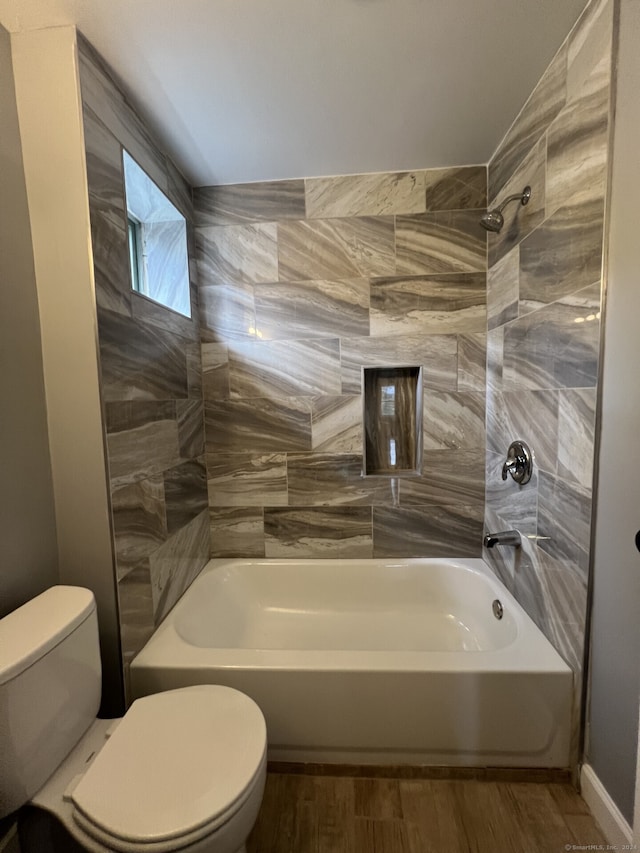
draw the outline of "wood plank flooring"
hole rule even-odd
[[[569,783],[350,777],[269,772],[260,816],[246,846],[249,853],[561,853],[578,845],[607,845],[583,801]]]

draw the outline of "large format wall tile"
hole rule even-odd
[[[200,286],[200,310],[201,338],[203,343],[217,343],[238,340],[248,341],[254,339],[256,334],[255,326],[256,322],[255,313],[254,288],[248,285],[216,284]]]
[[[166,400],[188,397],[188,381],[185,349],[183,341],[167,332],[163,333],[113,312],[100,311],[99,316],[99,337],[101,360],[102,388],[103,398],[106,402],[128,400]]]
[[[111,488],[135,482],[159,473],[181,462],[179,433],[175,412],[175,402],[156,404],[141,404],[115,403],[107,404],[107,443]]]
[[[604,198],[598,195],[581,203],[565,205],[558,210],[520,244],[520,313],[557,301],[600,280],[602,260],[602,242],[604,207]]]
[[[394,221],[392,216],[288,222],[278,224],[278,262],[280,279],[289,281],[346,278],[352,277],[393,275],[395,271],[394,238]]]
[[[302,451],[311,449],[311,415],[309,402],[304,398],[289,398],[270,400],[266,398],[255,398],[247,400],[210,402],[205,405],[205,423],[207,439],[207,451],[238,452],[267,453],[283,451]]]
[[[567,48],[564,44],[554,58],[495,153],[489,165],[489,199],[495,199],[517,167],[544,133],[551,122],[564,106],[566,95]]]
[[[591,490],[541,471],[539,479],[538,500],[538,536],[545,537],[539,541],[540,548],[556,559],[568,559],[581,570],[586,577],[588,570],[591,515]]]
[[[272,222],[290,218],[300,219],[305,217],[305,189],[303,180],[284,180],[279,181],[197,188],[193,191],[195,214],[195,226],[200,227],[246,223],[250,224],[260,221]]]
[[[244,453],[220,453],[217,449],[207,455],[209,506],[214,507],[287,505],[287,476],[286,455],[282,453],[259,455]]]
[[[234,344],[229,346],[229,378],[231,399],[246,399],[254,397],[266,397],[275,398],[293,396],[312,396],[324,394],[339,394],[341,389],[339,340],[327,338],[307,341],[261,341],[244,344]]]
[[[599,283],[512,322],[505,327],[503,381],[509,390],[550,388],[593,387],[597,379],[599,351],[599,333],[600,287]]]
[[[450,506],[383,507],[373,507],[373,527],[374,557],[480,557],[482,544],[483,511],[481,506],[448,505]]]
[[[483,393],[452,392],[448,393],[433,391],[426,391],[423,400],[423,438],[425,450],[472,449],[485,448],[485,399]]]
[[[201,571],[209,558],[210,535],[209,526],[209,514],[206,509],[186,525],[182,527],[151,555],[149,560],[154,616],[156,624],[160,622]]]
[[[232,506],[222,508],[210,507],[210,552],[212,558],[233,557],[265,557],[264,517],[263,507],[248,506]]]
[[[344,507],[266,508],[264,517],[265,539],[265,555],[272,558],[286,558],[309,557],[345,559],[358,558],[368,558],[372,556],[371,507]]]
[[[312,441],[312,450],[330,453],[362,453],[363,441],[363,404],[359,395],[342,395],[340,396],[319,396],[312,399],[311,421]]]
[[[463,392],[479,393],[484,397],[486,392],[487,374],[486,370],[487,364],[487,333],[458,334],[458,391]]]
[[[184,527],[208,508],[206,467],[203,459],[193,459],[164,472],[164,483],[165,505],[167,531],[170,537]]]
[[[485,448],[470,450],[426,450],[422,462],[422,470],[420,476],[403,478],[400,482],[400,506],[419,504],[420,505],[431,504],[443,506],[449,504],[484,507],[485,486]]]
[[[324,336],[328,337],[369,335],[369,280],[365,278],[348,278],[334,281],[321,280],[317,281],[282,282],[257,286],[254,293],[256,329],[262,339],[277,340]]]
[[[200,228],[197,232],[198,267],[201,278],[212,283],[226,283],[247,284],[278,280],[276,227],[275,223],[258,223],[254,224],[220,227]]]
[[[156,476],[127,485],[117,487],[112,490],[112,509],[117,562],[117,574],[120,579],[157,549],[167,539],[167,523],[165,513],[164,481],[161,475]]]
[[[395,173],[379,173],[322,178],[306,178],[307,219],[342,217],[392,215],[425,212],[425,172],[397,172]]]
[[[440,211],[411,216],[397,216],[396,221],[396,236],[397,270],[398,274],[417,275],[482,271],[486,269],[486,232],[480,227],[478,210],[465,211]]]
[[[314,452],[306,454],[287,454],[287,469],[290,506],[343,505],[363,505],[386,504],[393,502],[392,479],[387,477],[363,477],[363,462],[361,454],[330,454]]]
[[[436,334],[464,332],[483,332],[486,327],[486,278],[484,273],[409,277],[401,278],[374,278],[371,282],[371,335],[376,336],[399,334]]]
[[[362,367],[423,366],[423,383],[425,388],[432,388],[440,390],[457,390],[457,337],[453,335],[414,335],[371,338],[341,338],[342,394],[359,394],[361,389],[361,377]]]
[[[469,166],[456,168],[434,169],[425,172],[426,192],[426,211],[473,209],[482,209],[486,207],[487,201],[487,171],[486,166]]]

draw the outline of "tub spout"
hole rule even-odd
[[[492,548],[496,545],[507,545],[517,547],[521,547],[521,533],[517,530],[509,530],[493,533],[487,533],[484,537],[483,544],[488,548]]]

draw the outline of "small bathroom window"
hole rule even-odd
[[[187,317],[191,317],[191,309],[186,224],[185,218],[129,154],[123,150],[123,160],[127,208],[127,220],[130,266],[132,289],[139,294]]]
[[[421,469],[422,443],[422,387],[421,368],[416,366],[404,367],[385,367],[363,368],[364,454],[364,474],[383,476],[417,476]]]

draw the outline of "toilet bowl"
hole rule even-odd
[[[27,802],[55,816],[81,848],[92,853],[235,853],[242,850],[259,811],[266,777],[266,726],[260,709],[250,698],[236,690],[222,686],[198,685],[148,696],[135,701],[121,720],[96,720],[95,676],[100,675],[95,604],[90,591],[69,587],[54,587],[0,622],[0,749],[7,758],[0,771],[0,818]]]

